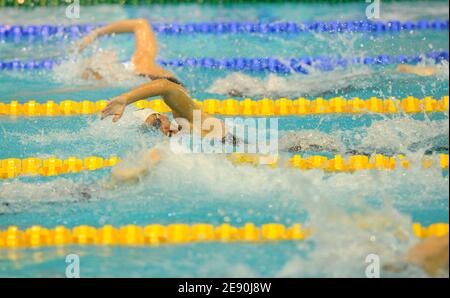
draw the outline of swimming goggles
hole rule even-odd
[[[155,122],[153,123],[153,127],[157,128],[155,129],[160,129],[162,122],[160,118],[160,114],[155,114],[156,118]]]
[[[153,114],[155,115],[156,119],[154,123],[153,122],[153,127],[157,129],[160,129],[162,122],[160,116],[161,115],[157,113]],[[181,131],[181,127],[182,126],[178,125],[178,131],[175,131],[169,130],[167,134],[168,137],[172,137],[172,136],[180,131]]]

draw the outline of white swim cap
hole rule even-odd
[[[155,114],[159,114],[159,113],[149,108],[145,108],[133,112],[133,115],[140,120],[141,120],[144,122],[146,121],[149,116]]]

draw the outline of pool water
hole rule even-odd
[[[234,276],[269,277],[364,277],[366,256],[371,253],[379,254],[383,263],[393,261],[418,240],[412,235],[411,222],[419,222],[424,225],[449,221],[449,191],[448,170],[415,168],[386,171],[358,171],[352,174],[278,168],[235,166],[219,155],[172,155],[161,163],[158,169],[138,184],[109,189],[102,186],[110,177],[110,169],[51,177],[22,177],[0,181],[0,231],[13,224],[23,229],[36,224],[50,228],[60,225],[71,227],[84,224],[93,226],[134,224],[207,223],[219,225],[225,222],[238,226],[250,221],[257,225],[272,222],[288,225],[299,223],[314,227],[315,233],[306,241],[256,244],[232,243],[204,243],[150,247],[79,247],[0,250],[0,277],[65,277],[65,256],[72,252],[81,256],[81,276],[210,277]],[[363,65],[324,71],[311,69],[309,74],[238,73],[226,70],[177,67],[169,68],[185,83],[194,99],[227,98],[223,93],[230,86],[253,86],[248,92],[253,98],[306,97],[404,97],[408,96],[440,98],[449,94],[448,63],[444,61],[435,76],[425,77],[397,73],[394,65],[369,66]],[[160,59],[197,58],[269,57],[334,56],[418,55],[436,51],[449,51],[448,31],[424,30],[382,34],[366,33],[322,33],[288,34],[158,35]],[[165,139],[154,132],[142,132],[127,113],[120,122],[100,121],[97,115],[88,116],[19,118],[0,116],[0,159],[55,156],[59,158],[116,155],[125,159]],[[128,58],[133,51],[133,40],[129,35],[103,38],[75,62],[65,62],[52,70],[20,71],[0,71],[1,101],[89,100],[108,99],[141,84],[142,80],[123,72],[117,62]],[[279,118],[280,138],[296,133],[314,140],[324,136],[349,149],[356,148],[389,154],[401,153],[419,161],[426,150],[448,147],[448,112],[430,115],[322,115]],[[81,18],[76,23],[105,23],[127,18],[145,17],[154,22],[251,21],[260,22],[291,21],[364,20],[364,4],[350,3],[337,5],[309,4],[271,4],[212,6],[206,5],[168,5],[144,7],[97,6],[81,8]],[[66,58],[74,40],[56,38],[48,41],[0,42],[0,60]],[[385,20],[448,20],[448,2],[412,3],[383,3],[381,17]],[[2,8],[0,15],[2,24],[70,24],[76,22],[65,18],[63,8],[41,8],[26,10]],[[81,61],[92,54],[96,63],[105,63],[104,72],[110,86],[89,90],[76,90],[93,86],[80,79]],[[411,267],[400,273],[382,272],[382,276],[424,277],[420,269]],[[395,237],[400,230],[408,237]],[[54,92],[62,88],[67,92]]]

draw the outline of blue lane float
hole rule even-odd
[[[338,68],[344,68],[353,65],[378,65],[401,64],[416,64],[426,59],[430,59],[437,63],[444,61],[449,61],[449,52],[441,51],[443,52],[433,52],[412,56],[402,55],[396,56],[384,55],[361,57],[327,57],[323,56],[311,57],[285,58],[266,57],[260,58],[248,58],[242,57],[221,59],[209,57],[166,60],[157,60],[160,64],[167,67],[200,68],[225,70],[236,71],[263,72],[268,72],[284,74],[295,73],[299,73],[308,74],[308,68],[314,68],[323,71],[329,71]],[[17,59],[9,61],[0,61],[0,71],[17,71],[40,70],[50,70],[56,65],[65,61],[54,59],[34,60],[22,61]]]
[[[153,28],[157,33],[173,35],[180,34],[231,34],[248,33],[271,34],[283,33],[288,34],[297,34],[311,32],[325,32],[332,33],[355,32],[375,32],[380,33],[419,30],[449,30],[449,20],[431,20],[409,21],[404,22],[398,21],[381,22],[364,20],[362,21],[348,21],[310,22],[301,23],[289,22],[264,23],[246,22],[224,22],[202,23],[188,23],[184,24],[176,23],[152,23]],[[40,38],[45,40],[53,36],[77,38],[104,24],[84,24],[67,26],[59,25],[0,25],[0,40],[22,41],[23,40]]]

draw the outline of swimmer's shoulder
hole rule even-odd
[[[175,77],[171,77],[155,76],[149,77],[147,74],[146,78],[147,77],[153,81],[163,81],[169,87],[173,89],[180,89],[186,91],[186,87],[185,86],[180,80]]]

